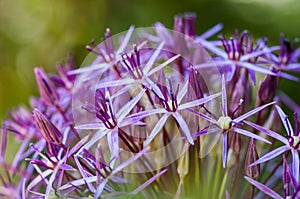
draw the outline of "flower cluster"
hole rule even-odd
[[[278,92],[280,80],[284,78],[293,81],[298,81],[300,48],[296,48],[296,42],[291,42],[281,34],[279,46],[268,46],[266,39],[254,40],[249,32],[243,31],[240,35],[236,29],[231,37],[220,34],[219,39],[215,41],[216,36],[222,28],[222,24],[218,24],[199,36],[195,31],[196,15],[192,13],[175,16],[173,30],[169,30],[160,23],[156,23],[152,28],[138,29],[131,26],[127,32],[113,37],[108,28],[104,39],[99,45],[95,42],[86,47],[90,54],[83,67],[78,68],[71,55],[65,64],[57,64],[58,74],[48,74],[41,68],[34,69],[40,97],[30,99],[30,108],[21,106],[12,111],[3,122],[1,130],[0,165],[1,182],[0,193],[1,198],[159,198],[198,198],[200,193],[204,198],[263,198],[267,195],[274,198],[300,198],[299,154],[300,138],[297,113],[300,113],[300,107],[282,92]],[[282,102],[294,111],[294,129],[281,107]],[[15,152],[6,150],[11,146],[11,138],[16,138],[17,148]]]

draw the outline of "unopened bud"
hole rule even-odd
[[[257,151],[256,148],[253,137],[250,141],[249,147],[247,153],[245,164],[245,174],[250,177],[253,178],[257,178],[260,174],[260,169],[259,165],[256,165],[250,166],[253,162],[257,161],[258,157]]]
[[[36,79],[38,86],[39,91],[42,98],[48,105],[51,105],[56,104],[59,99],[59,96],[54,85],[45,72],[42,68],[35,68],[34,71]]]
[[[52,122],[47,119],[45,115],[44,115],[37,109],[36,108],[33,112],[33,117],[37,128],[40,132],[46,141],[51,144],[60,145],[62,140],[62,133],[56,128]]]

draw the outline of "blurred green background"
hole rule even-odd
[[[247,29],[256,37],[267,36],[271,44],[277,44],[281,32],[285,33],[289,38],[299,37],[300,21],[300,0],[186,0],[182,1],[168,0],[84,0],[9,0],[0,0],[0,122],[9,110],[19,104],[27,104],[30,95],[37,95],[37,89],[32,69],[36,66],[46,67],[46,71],[54,71],[56,62],[65,60],[70,51],[74,54],[79,65],[88,53],[84,46],[94,39],[99,42],[106,27],[110,27],[113,34],[126,30],[132,23],[138,27],[145,27],[150,26],[157,21],[163,22],[168,28],[172,28],[173,22],[173,16],[179,13],[190,11],[197,13],[197,33],[201,33],[210,27],[220,22],[224,24],[224,33],[229,35],[236,27],[240,30]],[[293,88],[298,87],[298,83],[291,83],[288,92],[292,93]]]

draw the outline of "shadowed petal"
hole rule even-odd
[[[150,150],[150,147],[145,147],[143,150],[137,153],[133,156],[129,158],[116,167],[112,172],[111,175],[112,176],[121,171],[126,167],[138,159]]]
[[[83,148],[88,150],[91,146],[103,137],[110,131],[106,129],[103,130],[100,130],[96,132],[92,138],[84,145],[83,144],[82,150]],[[80,150],[76,153],[78,154],[82,151]]]
[[[99,63],[101,64],[96,64],[85,67],[80,68],[78,69],[72,70],[66,73],[69,75],[72,75],[77,74],[90,72],[94,70],[97,70],[102,69],[107,67],[107,63]]]
[[[106,184],[107,184],[108,180],[109,179],[104,179],[98,186],[96,191],[94,197],[96,199],[100,197],[104,189]]]
[[[282,197],[274,191],[265,185],[261,183],[256,181],[257,180],[253,180],[253,179],[246,176],[244,178],[250,183],[256,187],[260,190],[262,191],[269,196],[275,199],[283,199],[283,197]]]
[[[119,144],[118,129],[114,129],[116,130],[110,131],[107,133],[107,140],[109,148],[112,158],[114,158],[118,156],[119,152]]]
[[[204,47],[210,51],[225,59],[227,58],[227,54],[222,50],[209,42],[201,38],[197,38],[197,41],[196,42],[201,44]]]
[[[59,190],[64,190],[69,188],[73,186],[75,186],[75,187],[83,185],[87,183],[87,184],[89,183],[96,182],[97,178],[97,176],[91,176],[93,177],[88,177],[84,179],[80,179],[72,181],[60,187]]]
[[[89,124],[84,124],[75,126],[74,128],[80,130],[90,130],[94,129],[98,130],[99,129],[103,129],[105,128],[103,124],[101,123],[91,123]]]

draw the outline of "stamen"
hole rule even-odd
[[[237,107],[236,107],[232,113],[232,118],[234,116],[236,112],[237,112],[243,103],[245,101],[242,99],[241,98]]]
[[[288,132],[287,132],[290,137],[292,134],[292,130],[290,128],[289,123],[287,115],[284,119],[285,119],[286,125],[288,129],[287,128]]]
[[[299,130],[298,121],[298,117],[296,111],[294,114],[294,122],[295,124],[294,135],[297,136],[299,135]]]

